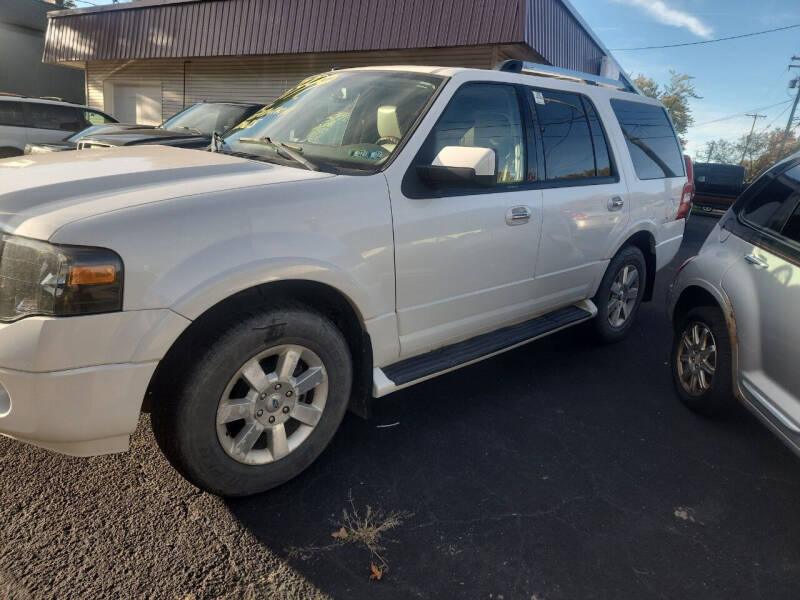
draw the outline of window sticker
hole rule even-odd
[[[545,104],[545,100],[543,94],[539,91],[534,90],[533,93],[536,104],[543,105]]]

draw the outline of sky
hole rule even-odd
[[[635,75],[641,73],[660,82],[668,82],[670,69],[694,76],[697,94],[703,98],[690,101],[695,124],[689,131],[687,151],[693,158],[699,153],[704,158],[708,141],[720,138],[736,138],[749,132],[753,119],[743,114],[757,112],[768,116],[757,121],[756,132],[770,126],[785,128],[795,91],[787,88],[789,80],[800,74],[799,70],[788,71],[787,67],[793,55],[800,56],[800,28],[741,39],[681,48],[612,52],[625,71]],[[800,23],[800,0],[571,0],[573,4],[608,49],[626,48],[701,41]],[[716,121],[732,115],[739,115],[733,118]]]
[[[786,69],[792,55],[800,55],[800,28],[747,38],[681,48],[612,52],[624,70],[635,75],[641,73],[662,83],[668,82],[670,69],[693,76],[699,98],[690,101],[695,124],[689,131],[687,150],[691,156],[704,155],[708,141],[720,138],[735,139],[749,131],[753,120],[744,113],[757,112],[768,116],[757,120],[756,131],[775,126],[785,127],[794,93],[786,86],[793,75]],[[571,0],[573,4],[607,47],[612,49],[701,41],[800,23],[800,0]],[[111,0],[90,0],[94,4],[107,4]],[[87,6],[88,2],[77,0],[78,6]]]

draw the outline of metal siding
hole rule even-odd
[[[600,62],[604,54],[591,37],[575,19],[567,8],[558,0],[527,0],[528,9],[525,21],[525,41],[549,62],[554,65],[589,73],[599,74]]]
[[[46,62],[68,62],[92,60],[282,54],[423,48],[523,42],[518,25],[525,13],[519,0],[442,0],[438,2],[411,0],[400,2],[393,0],[294,0],[209,0],[194,2],[119,6],[112,10],[52,16],[44,56]]]

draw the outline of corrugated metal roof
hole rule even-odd
[[[97,60],[263,55],[449,47],[495,44],[527,44],[554,65],[596,73],[604,52],[561,0],[168,0],[141,0],[134,3],[58,12],[50,16],[43,61],[52,63]]]

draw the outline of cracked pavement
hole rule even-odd
[[[314,465],[292,482],[258,497],[227,502],[197,491],[173,472],[156,447],[144,416],[129,453],[89,459],[69,458],[0,438],[0,597],[13,599],[66,598],[237,598],[479,598],[483,599],[620,598],[794,598],[800,579],[799,461],[743,409],[723,421],[705,420],[684,409],[673,392],[667,363],[671,336],[664,314],[664,292],[682,258],[694,253],[715,221],[695,214],[690,221],[680,256],[658,276],[655,302],[644,305],[629,340],[614,346],[596,346],[584,327],[571,330],[378,400],[370,422],[348,415],[330,447]],[[382,581],[370,581],[370,554],[363,546],[330,544],[351,491],[355,506],[413,513],[381,540],[389,567]]]

